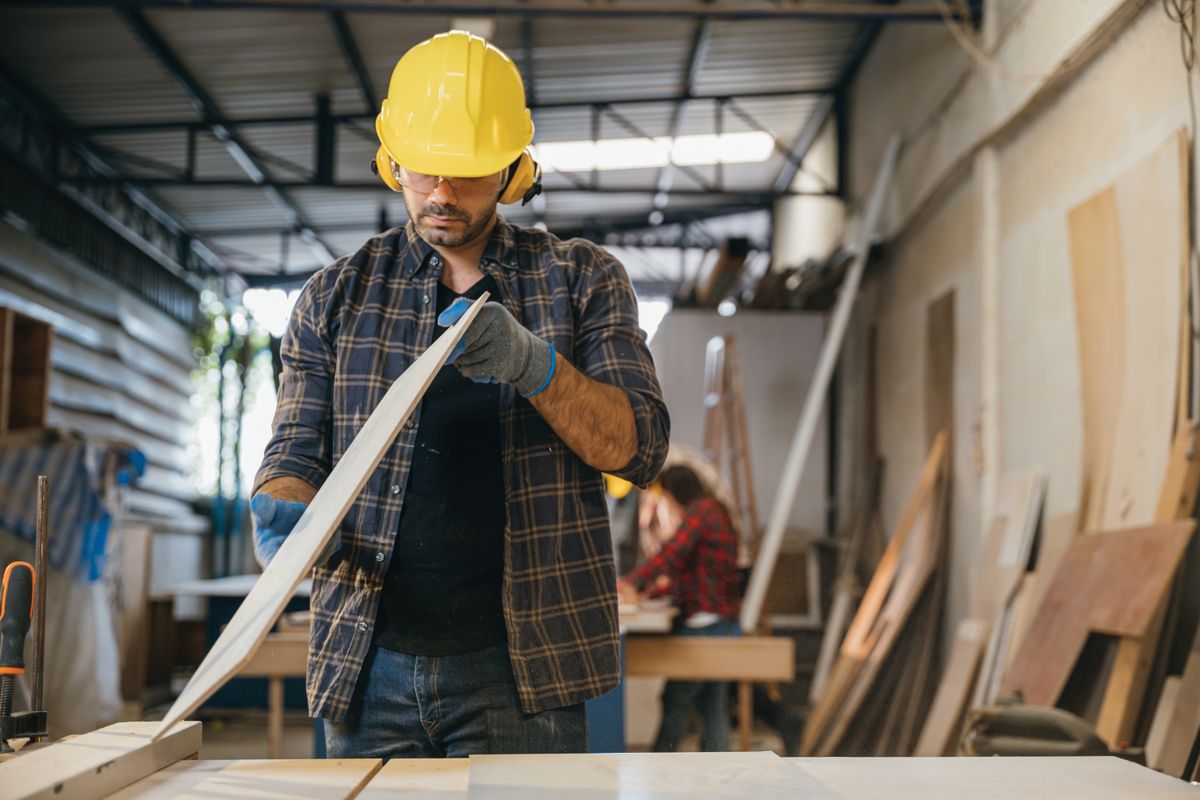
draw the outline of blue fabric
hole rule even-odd
[[[36,481],[38,475],[50,475],[49,513],[48,526],[50,534],[48,553],[50,564],[56,569],[88,582],[100,579],[104,569],[108,535],[112,520],[104,499],[113,483],[127,487],[145,472],[145,458],[138,450],[91,442],[74,436],[48,434],[45,439],[0,447],[0,527],[27,541],[33,541],[36,529]]]
[[[523,713],[506,646],[499,646],[453,656],[416,656],[372,646],[364,664],[344,722],[324,721],[326,752],[328,758],[459,758],[477,754],[578,753],[587,752],[587,725],[584,704],[575,704],[531,714]]]
[[[729,682],[672,681],[666,683],[661,697],[662,717],[653,747],[654,752],[675,752],[684,735],[693,712],[699,712],[703,725],[700,746],[702,752],[724,752],[730,750],[728,700]],[[682,636],[740,636],[740,626],[736,620],[723,620],[702,628],[681,628],[675,633]]]

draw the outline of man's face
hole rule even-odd
[[[406,207],[418,234],[429,244],[450,249],[461,248],[475,243],[487,233],[495,215],[499,196],[503,183],[503,172],[480,178],[448,179],[408,172],[397,167],[396,174],[404,189],[403,194]]]

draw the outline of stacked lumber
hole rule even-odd
[[[896,531],[891,538],[838,651],[828,679],[809,716],[800,749],[804,755],[902,755],[912,751],[917,728],[912,721],[923,717],[931,700],[945,580],[945,521],[948,435],[944,430],[935,437],[914,494]]]

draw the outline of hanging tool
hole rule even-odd
[[[35,567],[27,562],[19,561],[11,563],[4,571],[0,591],[0,752],[10,751],[9,741],[17,739],[39,740],[47,737],[47,714],[43,707],[44,646],[46,605],[45,580],[47,573],[48,535],[48,501],[49,479],[39,475],[37,484],[35,544]],[[30,710],[19,714],[12,714],[12,698],[16,677],[25,672],[24,653],[25,639],[34,620],[36,620],[30,683],[32,688]]]
[[[26,637],[32,620],[35,579],[33,566],[27,562],[17,561],[9,564],[5,570],[0,588],[0,720],[12,719],[12,699],[16,677],[25,673],[24,649]],[[0,750],[7,750],[7,737],[0,738]]]

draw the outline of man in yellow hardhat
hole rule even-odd
[[[627,275],[612,255],[584,240],[563,241],[538,229],[515,227],[498,215],[497,204],[529,200],[540,188],[538,167],[528,151],[534,131],[519,72],[506,55],[479,37],[452,30],[416,45],[398,61],[378,121],[377,174],[403,197],[410,219],[406,227],[389,230],[311,278],[298,300],[282,345],[283,369],[273,431],[251,500],[257,556],[269,560],[392,381],[483,291],[491,296],[458,348],[347,514],[334,549],[315,568],[307,686],[311,714],[324,718],[328,753],[338,757],[461,757],[472,753],[575,752],[586,750],[585,701],[611,690],[619,680],[616,581],[601,470],[644,486],[655,477],[666,457],[669,423]]]

